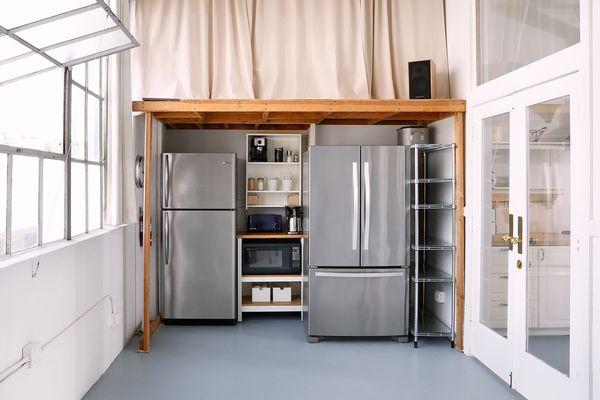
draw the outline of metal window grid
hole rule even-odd
[[[64,106],[63,127],[63,152],[59,153],[0,144],[0,154],[6,154],[7,160],[6,180],[7,184],[6,195],[6,226],[5,234],[6,240],[4,257],[30,250],[49,243],[44,242],[43,233],[44,226],[43,221],[44,206],[43,201],[44,190],[43,179],[45,159],[59,160],[64,162],[64,235],[62,239],[51,241],[69,240],[73,237],[71,227],[72,216],[71,211],[71,163],[79,163],[85,165],[85,232],[80,234],[90,233],[89,220],[89,176],[88,169],[90,165],[96,165],[100,167],[100,191],[99,195],[100,207],[100,228],[104,227],[103,223],[105,199],[104,199],[106,179],[105,171],[106,151],[106,121],[103,114],[106,98],[105,94],[107,73],[103,60],[100,60],[99,88],[100,93],[95,93],[89,89],[88,66],[85,66],[85,86],[72,81],[72,71],[70,67],[65,67],[63,102]],[[12,202],[13,159],[14,155],[34,157],[38,159],[38,206],[37,245],[13,252],[11,248],[12,238]],[[72,86],[80,87],[85,92],[84,109],[84,159],[76,159],[71,157],[71,118],[72,104],[71,100]],[[99,161],[93,161],[89,159],[88,103],[88,96],[93,96],[98,99],[98,125]]]

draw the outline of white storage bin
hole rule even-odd
[[[280,286],[275,286],[272,288],[273,296],[273,302],[291,302],[292,296],[291,291],[291,287],[289,286],[284,286],[278,285]]]
[[[263,302],[267,303],[270,302],[271,292],[270,287],[267,285],[253,285],[252,288],[252,302],[255,303]]]

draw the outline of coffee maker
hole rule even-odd
[[[250,162],[267,162],[267,137],[252,137],[250,145]]]
[[[287,234],[300,234],[303,232],[302,223],[303,214],[302,207],[298,206],[286,206],[285,208],[287,224]]]

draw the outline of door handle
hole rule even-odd
[[[168,266],[170,257],[170,246],[169,239],[170,241],[169,228],[169,220],[168,213],[165,213],[163,232],[164,230],[164,243],[165,261],[165,265]]]
[[[516,239],[518,247],[518,254],[523,254],[523,240],[522,242],[523,234],[523,219],[520,215],[518,218],[518,235]]]
[[[165,156],[164,169],[163,182],[163,191],[164,191],[163,195],[165,206],[165,207],[169,208],[169,177],[170,173],[169,162],[169,158],[168,154],[166,155]]]
[[[352,162],[352,172],[353,194],[353,198],[352,235],[352,250],[358,250],[358,209],[359,205],[358,182],[358,162]]]
[[[364,172],[365,186],[365,215],[364,236],[365,234],[364,243],[364,249],[367,250],[369,249],[370,224],[371,202],[371,194],[370,173],[370,169],[369,162],[364,162],[363,168]]]
[[[315,277],[326,277],[349,278],[373,278],[396,277],[404,277],[406,273],[402,272],[398,272],[376,273],[347,273],[325,272],[315,272]]]
[[[509,230],[508,235],[503,235],[502,239],[506,242],[508,243],[508,248],[511,252],[513,249],[513,244],[512,240],[513,236],[513,221],[514,217],[513,214],[509,214],[509,218],[508,227]]]

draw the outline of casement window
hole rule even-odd
[[[92,61],[73,67],[71,81],[63,69],[56,69],[0,86],[0,254],[9,255],[59,240],[70,238],[102,227],[103,198],[105,177],[106,107],[106,60],[102,59]],[[71,100],[66,102],[69,91]]]

